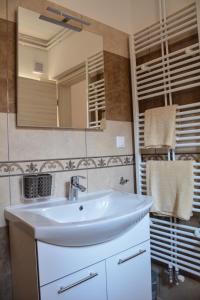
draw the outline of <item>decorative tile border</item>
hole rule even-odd
[[[77,158],[55,159],[40,160],[20,161],[16,161],[0,162],[0,177],[15,176],[26,174],[32,174],[43,173],[50,172],[48,173],[73,171],[87,169],[93,169],[114,167],[121,166],[134,165],[134,155],[118,155],[116,156],[109,156],[89,157]]]
[[[145,162],[149,160],[167,160],[168,158],[169,157],[165,154],[142,154],[142,161]]]
[[[200,162],[200,153],[177,153],[176,155],[175,153],[176,160],[194,160],[196,162]],[[166,154],[142,154],[142,161],[147,162],[145,161],[152,160],[167,160],[168,158]]]
[[[180,153],[176,154],[176,159],[179,160],[194,160],[196,162],[200,162],[200,153]]]
[[[176,160],[194,160],[196,162],[200,162],[200,153],[176,153],[175,156],[176,156]],[[168,158],[166,154],[142,154],[142,161],[146,162],[148,160],[167,160]]]

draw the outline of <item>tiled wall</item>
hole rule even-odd
[[[127,80],[127,78],[131,78],[130,69],[130,63],[128,58],[110,52],[104,51],[105,76],[106,105],[106,120],[128,121],[132,121],[132,108],[131,87],[130,80]]]
[[[100,132],[88,131],[37,129],[16,128],[16,89],[15,85],[16,71],[15,13],[17,5],[23,6],[40,12],[48,2],[40,0],[0,0],[0,195],[0,299],[4,300],[11,299],[10,265],[9,258],[7,229],[3,216],[3,211],[6,206],[21,202],[21,186],[22,174],[36,172],[49,172],[55,175],[55,196],[66,196],[66,183],[74,174],[86,176],[87,179],[81,183],[87,187],[87,191],[91,192],[103,189],[114,188],[126,191],[133,192],[134,188],[133,170],[132,119],[131,95],[130,88],[128,49],[128,38],[126,34],[90,19],[91,25],[89,30],[103,36],[106,66],[105,67],[107,84],[106,88],[107,102],[108,107],[106,129]],[[117,150],[115,137],[118,136],[125,136],[125,148]],[[124,187],[118,183],[121,175],[130,180]]]

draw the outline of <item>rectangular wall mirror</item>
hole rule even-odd
[[[102,129],[105,125],[105,92],[104,71],[103,40],[102,36],[98,35],[82,29],[83,25],[81,22],[66,17],[62,19],[56,18],[56,13],[50,9],[45,16],[21,7],[18,7],[18,62],[17,122],[17,126],[30,127],[65,128],[83,129],[87,128]]]

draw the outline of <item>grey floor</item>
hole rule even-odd
[[[153,270],[158,274],[159,278],[159,284],[157,294],[158,292],[158,299],[156,300],[200,300],[200,279],[198,279],[190,278],[185,276],[185,281],[178,286],[174,285],[170,286],[168,282],[168,276],[166,270],[166,269],[161,266],[155,265],[153,265]]]

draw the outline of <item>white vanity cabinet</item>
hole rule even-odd
[[[146,242],[115,255],[82,270],[67,276],[52,283],[42,286],[40,292],[41,300],[55,300],[57,299],[64,300],[123,300],[121,299],[130,300],[151,300],[151,287],[150,274],[151,270],[150,263],[150,258],[149,241]]]
[[[106,280],[105,261],[103,261],[85,269],[68,276],[49,284],[42,287],[40,292],[41,300],[90,300],[107,300],[106,285]]]
[[[89,246],[75,247],[58,246],[33,239],[28,231],[13,223],[10,224],[10,231],[13,284],[14,300],[94,300],[151,300],[151,281],[149,223],[149,216],[145,215],[137,224],[114,239],[107,242]]]
[[[40,290],[40,300],[54,300],[58,299],[73,300],[105,300],[151,300],[151,276],[150,253],[149,226],[149,218],[147,215],[135,226],[117,238],[108,242],[90,246],[78,247],[64,247],[52,245],[38,241],[37,244],[38,266]]]
[[[107,286],[108,300],[123,300],[121,299],[130,300],[151,300],[151,287],[150,274],[151,270],[150,261],[149,257],[150,257],[149,243],[147,242],[132,248],[119,254],[112,257],[106,260]]]

